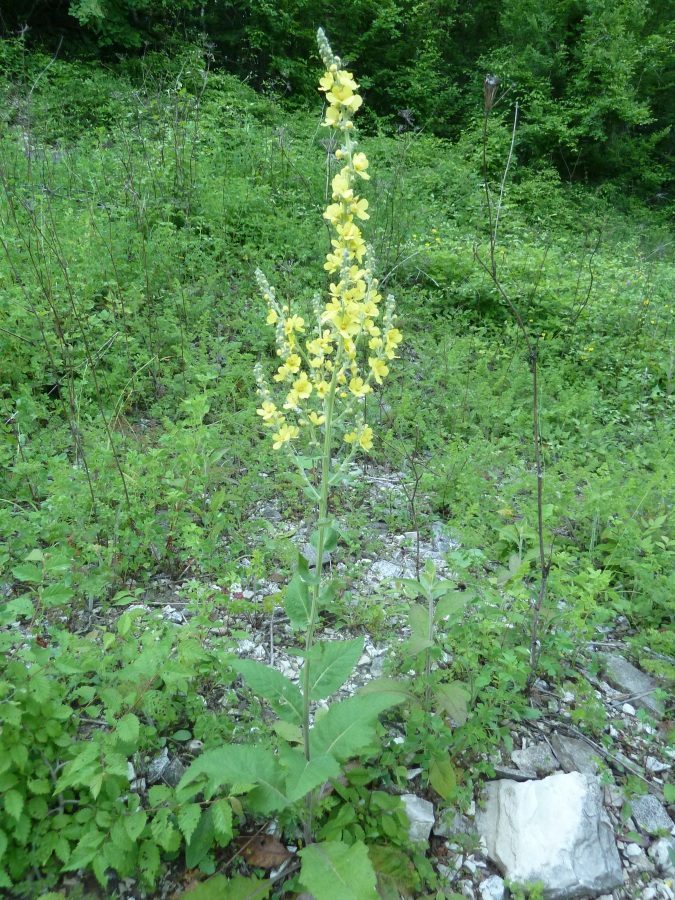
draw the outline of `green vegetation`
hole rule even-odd
[[[385,3],[357,41],[352,32],[373,4],[347,2],[331,24],[334,44],[350,50],[367,96],[358,148],[369,160],[364,238],[371,244],[382,291],[395,293],[403,342],[347,436],[369,454],[368,472],[396,472],[401,493],[381,496],[362,479],[327,487],[316,475],[321,454],[300,458],[300,479],[289,479],[260,418],[254,365],[272,379],[279,359],[254,270],[261,269],[290,313],[312,319],[315,292],[328,297],[326,207],[339,165],[311,94],[321,70],[306,74],[318,3],[224,3],[219,47],[240,40],[243,60],[255,52],[259,93],[213,63],[211,48],[173,38],[176,23],[194,24],[195,3],[167,3],[162,21],[151,22],[145,3],[71,4],[104,49],[56,57],[15,37],[0,43],[0,562],[0,888],[18,897],[59,897],[63,876],[84,870],[112,893],[118,878],[139,877],[151,897],[164,866],[173,864],[214,876],[194,896],[279,896],[309,890],[319,899],[345,872],[363,886],[361,897],[418,896],[440,886],[421,848],[409,848],[399,794],[411,765],[445,803],[461,806],[490,767],[489,753],[511,741],[510,725],[538,714],[529,694],[535,676],[574,688],[579,728],[609,741],[582,669],[594,671],[585,643],[621,615],[641,666],[675,683],[674,488],[675,268],[670,222],[667,116],[674,101],[661,84],[674,16],[639,3],[501,4],[499,47],[484,21],[491,5]],[[428,534],[440,519],[457,540],[442,578],[430,564],[365,596],[356,579],[364,550],[382,552],[382,535]],[[283,605],[295,630],[310,632],[303,655],[331,689],[296,685],[271,668],[238,656],[239,641],[272,628]],[[384,678],[354,698],[333,705],[309,727],[309,702],[331,698],[359,660],[365,631],[393,649]],[[271,812],[290,843],[305,843],[282,882],[236,838],[256,831]],[[290,537],[308,517],[316,547],[336,552],[346,571],[322,589]],[[165,749],[191,766],[181,781],[139,788],[135,776]],[[142,58],[97,56],[148,37],[176,41],[170,58],[151,46]],[[498,72],[505,95],[485,118],[482,69]],[[162,618],[163,584],[181,592],[182,623]],[[466,37],[461,57],[444,29],[426,27],[443,15]],[[413,108],[419,128],[394,129],[396,110]],[[313,632],[330,623],[348,639],[314,643]],[[292,106],[274,100],[282,73],[293,86]],[[335,748],[345,718],[358,723],[358,734]],[[533,358],[536,362],[538,444],[533,441]],[[413,58],[402,36],[431,35]],[[521,118],[506,178],[516,99]],[[320,517],[308,509],[303,486],[320,501]],[[276,527],[262,510],[271,503],[281,514]],[[324,750],[310,759],[308,731]]]

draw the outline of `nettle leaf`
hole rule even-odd
[[[90,831],[81,838],[70,856],[67,863],[64,867],[64,871],[71,871],[83,868],[89,865],[97,854],[105,838],[105,834],[98,831]]]
[[[21,816],[24,807],[25,799],[23,795],[18,791],[13,789],[7,791],[3,796],[5,812],[12,818],[18,822]]]
[[[43,567],[30,563],[24,563],[12,569],[12,573],[15,579],[24,582],[39,584],[43,582]]]
[[[196,867],[207,855],[213,845],[216,835],[213,821],[211,808],[207,808],[201,815],[190,841],[186,844],[185,853],[186,866],[191,869]]]
[[[193,803],[184,807],[178,812],[177,817],[178,824],[181,831],[184,836],[187,844],[189,843],[194,833],[202,814],[202,809],[199,804]]]
[[[224,846],[231,841],[233,836],[232,819],[232,808],[229,802],[223,798],[213,803],[211,809],[213,822],[216,835],[221,846]]]
[[[161,860],[159,850],[156,844],[150,840],[144,840],[140,847],[139,854],[139,865],[141,869],[147,876],[148,880],[153,881],[159,872],[161,864]]]
[[[46,587],[42,593],[42,602],[46,608],[59,605],[64,605],[70,601],[75,594],[73,590],[69,589],[62,585],[57,584],[53,584]]]
[[[456,724],[460,726],[466,723],[468,716],[468,702],[470,697],[470,693],[466,685],[461,682],[456,681],[449,684],[441,684],[433,687],[433,693],[437,703],[449,716]]]
[[[302,858],[302,867],[299,879],[300,884],[318,900],[334,900],[338,897],[342,900],[380,900],[376,888],[376,876],[365,845],[359,841],[350,846],[342,842],[325,842],[311,845],[300,851],[298,855]]]
[[[449,756],[435,757],[430,761],[429,770],[429,779],[432,786],[437,793],[445,800],[450,799],[455,792],[457,784],[456,773]]]
[[[266,699],[279,717],[290,724],[301,725],[303,716],[303,704],[302,695],[298,687],[281,673],[266,665],[250,660],[238,660],[232,664],[234,669],[244,677],[254,693]]]
[[[400,694],[374,693],[354,696],[331,706],[327,712],[315,725],[310,734],[310,742],[313,756],[329,755],[340,761],[356,755],[362,750],[373,745],[376,734],[377,716],[385,710],[402,702],[403,698]]]
[[[0,828],[0,860],[2,859],[6,851],[8,844],[8,840],[7,836],[4,831]]]
[[[289,801],[294,802],[307,795],[310,791],[332,779],[338,777],[340,773],[340,766],[334,757],[327,755],[315,756],[308,762],[305,757],[304,752],[298,748],[281,747],[279,755],[282,763],[288,773],[286,783],[286,791]]]
[[[412,633],[411,637],[407,644],[407,651],[413,656],[432,646],[433,642],[429,638],[429,614],[426,608],[418,604],[411,605],[409,616],[409,623]]]
[[[364,637],[343,641],[317,642],[307,656],[311,663],[310,670],[310,698],[315,701],[329,697],[342,686],[351,674],[363,651]]]
[[[284,605],[285,610],[290,619],[291,627],[296,631],[305,631],[309,622],[311,611],[311,604],[308,585],[303,581],[297,572],[291,580],[287,587],[285,592]]]
[[[140,809],[124,818],[124,828],[131,841],[136,841],[143,831],[147,822],[147,813],[143,810]]]

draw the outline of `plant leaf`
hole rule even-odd
[[[462,682],[456,681],[449,684],[442,684],[434,686],[433,691],[434,696],[438,704],[450,717],[459,726],[464,725],[468,717],[468,702],[470,695],[468,688]]]
[[[323,551],[329,553],[334,552],[337,547],[339,538],[339,531],[331,525],[324,529],[324,544]],[[310,538],[310,542],[311,546],[317,549],[318,545],[318,530],[313,532]]]
[[[340,775],[340,766],[334,757],[325,754],[312,757],[308,763],[303,751],[298,748],[281,747],[279,754],[282,763],[288,773],[286,783],[286,793],[291,803],[305,796],[316,787]]]
[[[192,890],[182,895],[190,900],[237,900],[266,900],[269,896],[273,883],[268,880],[262,881],[255,876],[247,877],[239,875],[230,881],[222,875],[218,874],[202,883]]]
[[[413,604],[410,609],[409,616],[409,623],[411,628],[412,634],[406,646],[407,652],[414,656],[426,649],[432,646],[433,642],[429,640],[429,613],[426,608],[418,604]]]
[[[437,793],[445,800],[449,800],[456,790],[457,781],[455,771],[449,756],[433,757],[430,762],[429,769],[429,779],[432,786]]]
[[[290,724],[301,725],[303,716],[303,704],[301,690],[280,672],[264,664],[251,660],[242,659],[232,663],[233,668],[243,676],[255,694],[259,695],[269,702],[276,714],[282,719]]]
[[[379,900],[376,888],[376,877],[365,845],[359,841],[350,846],[342,842],[326,842],[309,845],[299,852],[303,864],[299,879],[300,884],[318,900],[334,900],[338,897],[342,900]]]
[[[376,733],[377,716],[387,709],[404,701],[400,694],[388,693],[373,693],[353,696],[337,704],[333,704],[312,730],[310,734],[310,743],[313,756],[327,754],[341,761],[355,755],[364,748],[372,746]]]
[[[310,663],[310,686],[309,691],[311,700],[319,700],[329,697],[339,689],[349,677],[362,653],[364,644],[364,638],[360,637],[352,640],[342,641],[317,642],[308,655]]]
[[[456,590],[444,594],[438,601],[435,608],[434,617],[434,621],[437,622],[447,617],[462,611],[466,604],[468,599],[467,592],[457,591]]]
[[[286,588],[284,603],[285,610],[290,619],[291,627],[296,631],[305,631],[308,625],[311,611],[311,604],[308,586],[301,578],[297,571]]]

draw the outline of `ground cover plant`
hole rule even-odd
[[[611,191],[570,188],[552,168],[510,165],[497,224],[490,224],[485,187],[499,197],[514,123],[495,119],[449,143],[421,132],[354,134],[352,115],[362,106],[354,78],[323,42],[324,116],[287,111],[211,65],[203,51],[120,63],[119,74],[90,69],[98,103],[79,103],[75,89],[84,68],[46,57],[19,65],[24,50],[11,43],[3,51],[14,63],[3,85],[0,132],[0,544],[1,586],[0,888],[18,897],[77,895],[115,896],[121,879],[134,878],[151,897],[169,868],[198,896],[291,896],[307,889],[320,899],[347,872],[356,897],[442,895],[444,885],[428,853],[409,845],[400,796],[410,767],[420,768],[423,790],[446,806],[465,806],[517,723],[540,714],[531,690],[537,678],[578,691],[578,727],[611,744],[585,678],[596,664],[586,645],[620,621],[638,662],[671,685],[675,677],[673,574],[673,253],[666,219],[636,202],[617,209]],[[365,592],[357,576],[396,536],[412,532],[418,549],[415,572]],[[246,655],[241,646],[281,617],[287,616],[286,646],[303,664],[293,678]],[[392,648],[383,678],[342,694],[372,634]],[[443,575],[419,557],[419,544],[439,519],[451,534]],[[507,292],[537,353],[538,433],[533,443],[531,360],[503,293]],[[165,751],[183,761],[177,779],[150,784],[151,763]],[[400,490],[378,495],[367,478],[395,474]],[[336,577],[323,575],[323,557],[330,552],[345,564]],[[174,589],[183,598],[177,620],[161,614]],[[259,838],[271,818],[282,841]],[[538,594],[543,545],[547,592]],[[290,450],[291,473],[285,478],[279,456]],[[293,533],[308,534],[310,547],[299,550]]]

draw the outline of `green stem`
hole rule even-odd
[[[309,762],[311,757],[310,740],[310,675],[311,665],[309,654],[314,642],[314,636],[317,623],[326,528],[329,524],[327,520],[329,487],[331,471],[332,427],[335,395],[337,386],[337,366],[334,371],[329,392],[326,397],[324,408],[325,412],[325,425],[323,453],[321,459],[321,478],[318,521],[317,525],[316,570],[317,583],[311,586],[311,605],[306,637],[302,684],[303,704],[303,735],[305,758]],[[305,826],[305,840],[308,844],[312,838],[312,791],[306,795],[307,815]]]

